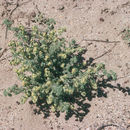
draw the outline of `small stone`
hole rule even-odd
[[[102,22],[104,22],[104,19],[102,18],[98,19]]]
[[[76,3],[73,7],[74,8],[78,6]]]
[[[7,130],[16,130],[14,128],[10,128]]]
[[[30,13],[30,16],[34,18],[35,16],[36,18],[36,14],[37,13],[34,12]]]
[[[15,102],[19,105],[20,105],[20,102],[18,101]]]
[[[61,6],[57,9],[63,11],[65,7],[63,6]]]

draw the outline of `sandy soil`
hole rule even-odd
[[[11,16],[11,19],[14,20],[14,24],[22,23],[27,26],[31,26],[31,13],[37,11],[36,6],[37,4],[38,9],[47,16],[55,19],[58,27],[66,27],[67,31],[65,35],[68,40],[74,38],[82,46],[86,46],[88,50],[85,56],[88,60],[90,57],[95,58],[95,62],[102,62],[106,64],[107,69],[112,70],[116,72],[118,76],[118,80],[112,83],[115,89],[108,87],[104,90],[108,93],[106,98],[104,97],[96,97],[90,101],[86,100],[87,105],[86,111],[81,122],[79,118],[74,115],[67,120],[66,121],[64,113],[57,118],[53,113],[49,117],[45,118],[43,113],[39,114],[34,114],[34,106],[29,104],[28,102],[23,105],[19,105],[18,101],[19,101],[20,96],[13,96],[12,98],[3,96],[3,90],[14,84],[19,82],[16,75],[9,64],[9,58],[6,59],[10,54],[8,50],[0,57],[0,122],[0,130],[65,130],[129,130],[130,128],[130,61],[130,48],[124,42],[121,37],[121,32],[130,25],[130,0],[28,0],[30,1],[23,0],[19,0],[19,7],[15,9]],[[3,20],[8,17],[10,13],[15,7],[16,0],[0,0],[0,48],[6,48],[9,40],[13,39],[12,34],[8,33],[7,38],[5,38],[6,27],[2,25]],[[11,3],[11,5],[7,4],[7,2]],[[3,61],[1,59],[5,58]],[[119,83],[121,87],[119,88]],[[126,90],[126,86],[128,89]]]

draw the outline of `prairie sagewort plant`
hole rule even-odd
[[[14,40],[9,43],[9,47],[11,51],[12,55],[12,59],[10,63],[14,67],[19,79],[21,80],[22,84],[21,86],[15,85],[5,90],[4,93],[5,96],[12,96],[12,94],[18,94],[22,93],[21,103],[25,103],[29,99],[37,104],[40,100],[44,104],[48,105],[52,112],[67,112],[75,109],[75,104],[74,100],[80,100],[87,96],[87,90],[93,91],[97,91],[98,87],[98,81],[101,81],[103,79],[108,78],[111,80],[116,80],[116,74],[112,71],[108,73],[105,69],[105,65],[101,64],[87,65],[87,61],[82,56],[86,53],[86,49],[78,44],[73,40],[69,43],[60,35],[65,29],[58,29],[60,30],[54,28],[56,22],[52,19],[45,19],[44,22],[44,28],[46,29],[40,30],[37,26],[33,26],[30,30],[21,25],[18,27],[10,27],[10,30],[14,31],[14,33],[18,40]]]

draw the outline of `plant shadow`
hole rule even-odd
[[[98,86],[98,90],[97,88],[96,92],[89,88],[86,89],[87,94],[86,97],[82,97],[81,99],[76,98],[78,99],[70,99],[72,103],[74,103],[76,105],[76,109],[72,110],[70,110],[66,113],[65,118],[65,120],[69,120],[72,116],[75,116],[75,120],[81,122],[84,118],[89,112],[89,108],[91,107],[91,104],[85,102],[86,100],[86,99],[90,101],[92,101],[92,99],[97,97],[100,98],[102,97],[107,98],[107,97],[108,92],[104,91],[107,89],[105,88],[110,88],[114,90],[117,89],[123,93],[126,94],[126,92],[129,96],[130,94],[130,88],[128,87],[125,88],[123,87],[119,84],[115,85],[117,86],[112,85],[110,81],[112,80],[109,79],[104,79],[101,81],[99,81],[97,82]],[[43,100],[39,100],[39,101],[36,105],[36,109],[34,109],[34,114],[44,114],[44,118],[45,118],[49,117],[51,112],[50,109],[50,105],[46,104],[48,103],[43,102]],[[87,66],[93,65],[94,64],[93,61],[95,59],[91,58],[87,61]],[[60,112],[55,112],[56,117],[59,117],[60,116]],[[31,101],[30,104],[33,104]]]

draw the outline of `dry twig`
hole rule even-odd
[[[3,49],[3,50],[0,55],[0,59],[3,55],[7,50],[7,48]]]
[[[108,39],[106,40],[101,40],[91,39],[93,40],[89,39],[84,39],[81,41],[89,41],[94,42],[92,41],[96,42],[100,42],[109,43],[119,43],[121,41],[109,41]]]
[[[97,130],[104,130],[104,128],[111,126],[118,128],[120,130],[125,130],[125,128],[124,127],[113,124],[106,124],[108,125],[104,125],[98,128]]]
[[[98,55],[95,59],[94,57],[94,60],[98,59],[102,57],[108,53],[110,53],[112,50],[117,44],[113,44],[115,45],[110,48],[110,49],[99,56]]]

